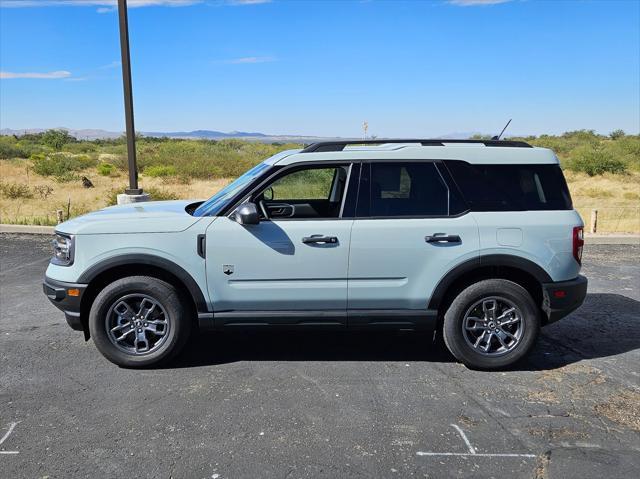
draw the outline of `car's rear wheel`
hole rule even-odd
[[[469,367],[480,369],[499,369],[509,366],[524,357],[533,347],[540,328],[540,315],[537,307],[530,294],[521,286],[511,281],[500,279],[490,279],[481,281],[466,288],[455,298],[446,312],[443,327],[443,337],[448,348],[457,359]]]
[[[189,336],[191,327],[191,312],[187,302],[181,296],[174,286],[157,278],[142,276],[133,276],[117,280],[105,287],[94,300],[89,317],[89,326],[91,334],[98,349],[111,362],[124,367],[139,367],[158,366],[172,358],[181,350]]]

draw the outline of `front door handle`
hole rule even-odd
[[[461,239],[459,235],[449,235],[442,233],[438,233],[429,236],[425,236],[425,241],[428,243],[460,243]]]
[[[311,236],[302,238],[302,242],[305,244],[315,244],[319,243],[326,244],[338,244],[338,238],[334,236],[313,235]]]

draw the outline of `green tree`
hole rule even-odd
[[[609,135],[612,140],[616,140],[625,136],[626,136],[624,130],[620,129],[615,129],[617,130],[613,130]]]
[[[77,140],[72,136],[65,130],[53,130],[47,130],[43,135],[42,140],[44,144],[56,150],[61,150],[64,145],[75,142]]]

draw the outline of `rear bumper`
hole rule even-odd
[[[65,313],[65,318],[70,327],[75,330],[81,331],[85,330],[81,316],[81,305],[82,297],[87,287],[87,284],[81,284],[62,282],[46,277],[43,283],[43,291],[52,304]],[[77,295],[70,295],[69,293],[75,294],[77,289]]]
[[[572,280],[568,281],[549,283],[543,284],[543,309],[547,316],[547,324],[551,323],[563,318],[581,306],[586,296],[588,281],[586,277],[580,275]]]

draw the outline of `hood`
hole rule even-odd
[[[176,201],[160,201],[136,203],[108,207],[70,220],[56,226],[57,231],[72,234],[148,233],[164,233],[184,231],[202,218],[189,215],[186,210],[187,206],[197,200],[178,200]]]

